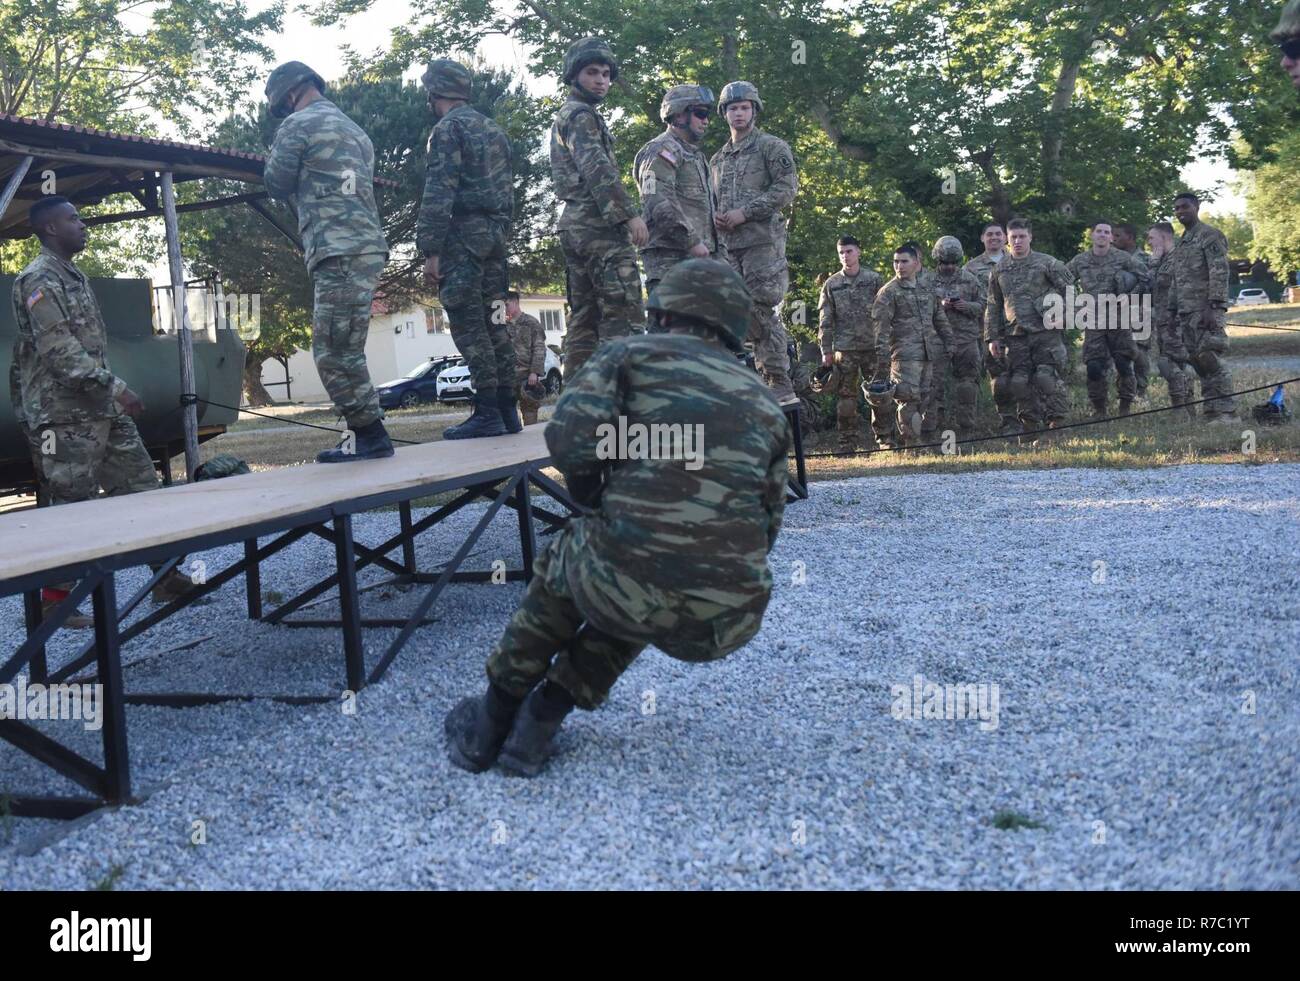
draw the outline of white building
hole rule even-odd
[[[376,299],[372,306],[371,324],[365,350],[371,378],[375,384],[397,379],[430,357],[459,353],[451,338],[444,311],[436,301],[423,305],[411,305],[397,311],[390,311],[382,299]],[[285,394],[285,366],[277,360],[269,360],[263,365],[262,380],[276,401],[309,402],[330,401],[318,374],[310,349],[298,349],[288,360],[289,395]],[[545,328],[548,345],[560,346],[565,328],[564,297],[546,294],[522,294],[520,303],[521,309],[539,319]]]

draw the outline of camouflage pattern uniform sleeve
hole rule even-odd
[[[566,386],[544,434],[554,465],[566,476],[594,476],[603,471],[610,463],[596,455],[599,442],[598,428],[603,422],[617,427],[621,406],[621,363],[625,350],[625,342],[614,341],[601,345],[571,384]]]
[[[995,266],[989,275],[987,298],[984,314],[984,341],[986,345],[993,342],[1003,343],[1005,332],[1004,298],[998,275],[998,271]]]
[[[771,183],[764,192],[748,202],[743,209],[747,222],[763,221],[792,203],[797,193],[797,173],[790,148],[780,139],[769,136],[761,141],[762,154]]]
[[[1150,270],[1147,264],[1139,259],[1132,253],[1124,253],[1126,257],[1124,268],[1136,276],[1136,284],[1130,292],[1140,294],[1151,292],[1152,278]]]
[[[35,351],[50,376],[63,385],[81,392],[94,386],[107,386],[118,392],[117,379],[92,356],[73,332],[70,317],[59,297],[59,285],[54,281],[35,276],[22,280],[22,293],[33,333]]]
[[[932,301],[933,313],[933,325],[941,340],[947,352],[952,352],[954,348],[954,335],[946,314],[939,300],[936,296]]]
[[[643,216],[646,222],[655,228],[656,238],[665,246],[686,251],[698,243],[693,240],[690,225],[680,204],[677,191],[677,164],[670,163],[662,154],[672,152],[668,147],[652,144],[642,149],[652,151],[637,161],[635,170],[643,204]]]
[[[963,313],[969,316],[982,319],[986,307],[987,295],[986,287],[980,278],[962,269],[958,277],[965,287],[969,298],[961,301],[959,309]]]
[[[591,194],[602,216],[610,226],[619,226],[639,215],[622,183],[617,168],[606,153],[594,110],[574,113],[570,119],[565,141],[572,151],[574,161],[584,186]]]
[[[767,549],[770,554],[782,525],[789,475],[788,457],[792,444],[792,431],[787,418],[778,446],[769,465],[763,495],[765,509],[768,517],[767,538]]]
[[[1226,238],[1219,230],[1206,227],[1211,234],[1206,235],[1203,245],[1207,271],[1207,304],[1211,309],[1226,310],[1229,304],[1229,272],[1227,242]]]
[[[821,287],[819,302],[819,344],[823,357],[833,352],[834,344],[835,309],[829,293],[829,278]]]
[[[283,121],[277,131],[264,167],[264,183],[270,197],[293,202],[297,194],[298,177],[307,142],[305,129],[290,116]]]
[[[460,183],[461,157],[460,134],[453,120],[443,118],[433,129],[428,140],[425,179],[416,232],[417,249],[425,257],[441,255],[449,229],[456,193]]]
[[[20,340],[16,340],[13,346],[11,363],[9,373],[9,394],[16,420],[21,428],[26,426],[26,415],[22,398],[19,372]]]
[[[530,366],[530,372],[535,374],[540,378],[545,378],[545,366],[546,344],[545,329],[541,322],[534,318],[529,326],[532,337],[532,344]]]
[[[887,372],[891,357],[891,347],[894,311],[893,306],[894,290],[890,288],[890,284],[886,284],[878,294],[872,310],[876,339],[876,374]]]

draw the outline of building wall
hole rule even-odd
[[[372,380],[377,384],[398,378],[428,358],[458,353],[447,327],[444,313],[438,305],[429,307],[413,306],[398,312],[373,315],[365,350]],[[299,349],[288,360],[292,402],[320,402],[329,400],[309,349]],[[521,309],[551,325],[560,324],[559,330],[547,330],[547,344],[560,345],[563,336],[564,320],[564,297],[521,297]],[[263,367],[262,379],[274,399],[285,401],[284,378],[284,369],[278,361],[268,360]]]

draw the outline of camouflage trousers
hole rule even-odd
[[[1063,333],[1058,330],[1043,330],[1030,333],[1009,336],[1006,340],[1011,379],[1009,388],[1016,401],[1020,423],[1027,429],[1041,428],[1044,414],[1048,422],[1062,422],[1068,414],[1068,395],[1064,377],[1069,360]]]
[[[528,394],[525,388],[530,372],[528,367],[516,370],[515,379],[515,384],[522,421],[525,425],[535,424],[538,420],[538,413],[541,402]]]
[[[50,424],[32,432],[44,463],[42,469],[48,486],[49,504],[57,505],[90,500],[101,490],[105,496],[116,496],[156,489],[159,485],[153,462],[144,446],[134,422],[128,415],[70,424]]]
[[[1118,374],[1117,383],[1118,397],[1123,402],[1131,402],[1137,393],[1134,365],[1136,350],[1131,330],[1125,329],[1107,329],[1103,330],[1085,330],[1082,355],[1087,371],[1087,390],[1089,398],[1095,410],[1104,411],[1108,400],[1108,378],[1109,366],[1113,363]]]
[[[639,252],[646,279],[645,290],[647,297],[657,286],[664,276],[673,266],[690,258],[690,254],[686,251],[656,248],[643,250]],[[646,329],[648,333],[660,333],[656,320],[648,310],[646,316]],[[726,255],[720,251],[714,251],[708,257],[717,261],[726,261]]]
[[[783,302],[789,283],[788,267],[783,243],[764,243],[726,252],[728,262],[743,278],[751,294],[753,304],[748,342],[752,344],[756,363],[765,381],[782,404],[787,404],[795,399],[789,372],[788,337],[775,308]]]
[[[1201,398],[1215,400],[1204,403],[1203,414],[1207,418],[1233,413],[1236,409],[1235,398],[1224,397],[1233,390],[1232,377],[1226,363],[1228,340],[1225,329],[1226,311],[1210,310],[1211,327],[1205,326],[1202,311],[1198,311],[1178,314],[1178,322],[1190,362],[1201,381]]]
[[[858,402],[862,381],[870,382],[876,371],[876,356],[873,350],[840,350],[834,352],[834,359],[838,367],[836,396],[837,419],[841,449],[855,448],[859,427]],[[894,403],[891,396],[869,403],[872,431],[877,444],[882,446],[894,441],[895,434]]]
[[[969,434],[975,430],[979,382],[983,367],[981,344],[978,339],[955,341],[952,349],[935,361],[930,394],[923,411],[928,433],[934,433],[941,427],[955,427],[959,434]],[[951,379],[953,387],[951,405],[946,391],[947,382]]]
[[[1151,342],[1149,338],[1145,341],[1139,341],[1135,339],[1135,347],[1133,361],[1137,397],[1145,397],[1148,390],[1152,364],[1150,354]]]
[[[28,444],[33,470],[33,475],[36,485],[36,502],[38,507],[49,506],[49,487],[44,468],[44,455],[41,448],[42,444],[40,434],[29,429],[23,424],[19,425]]]
[[[890,366],[890,380],[894,387],[894,397],[897,404],[898,433],[905,444],[913,444],[921,441],[925,426],[924,408],[933,380],[933,362],[921,360],[907,360],[893,359]]]
[[[992,396],[1000,419],[1001,427],[1004,431],[1020,428],[1016,399],[1011,390],[1011,374],[1010,359],[1005,355],[996,358],[987,353],[987,344],[984,344],[981,352],[984,356],[985,369],[989,375]],[[1031,391],[1031,396],[1036,399],[1037,394]],[[1042,414],[1035,411],[1035,415]]]
[[[566,382],[571,382],[602,341],[644,332],[644,309],[636,253],[622,229],[606,229],[560,229],[559,236],[566,267],[567,294],[570,312],[564,343]]]
[[[505,228],[484,215],[458,217],[439,258],[439,299],[447,314],[450,331],[458,352],[464,357],[476,392],[490,392],[498,386],[510,386],[516,359],[506,324],[505,295],[509,287]]]
[[[383,417],[377,394],[369,374],[365,354],[374,291],[387,258],[381,253],[325,258],[312,271],[314,292],[312,352],[319,375],[338,412],[352,430],[368,425]]]
[[[763,609],[736,610],[687,594],[661,593],[652,602],[638,603],[636,611],[608,599],[608,582],[603,581],[607,557],[585,555],[571,523],[539,553],[524,597],[486,663],[489,681],[516,697],[523,697],[545,677],[564,688],[580,708],[593,709],[604,701],[615,682],[647,645],[654,644],[676,659],[690,661],[717,660],[749,640],[761,625]]]

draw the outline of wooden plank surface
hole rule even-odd
[[[459,441],[439,441],[398,448],[395,456],[388,459],[290,467],[123,496],[31,510],[0,517],[0,580],[94,560],[123,552],[177,542],[228,529],[255,525],[370,495],[407,489],[548,458],[543,434],[545,423],[538,423],[515,435]]]

